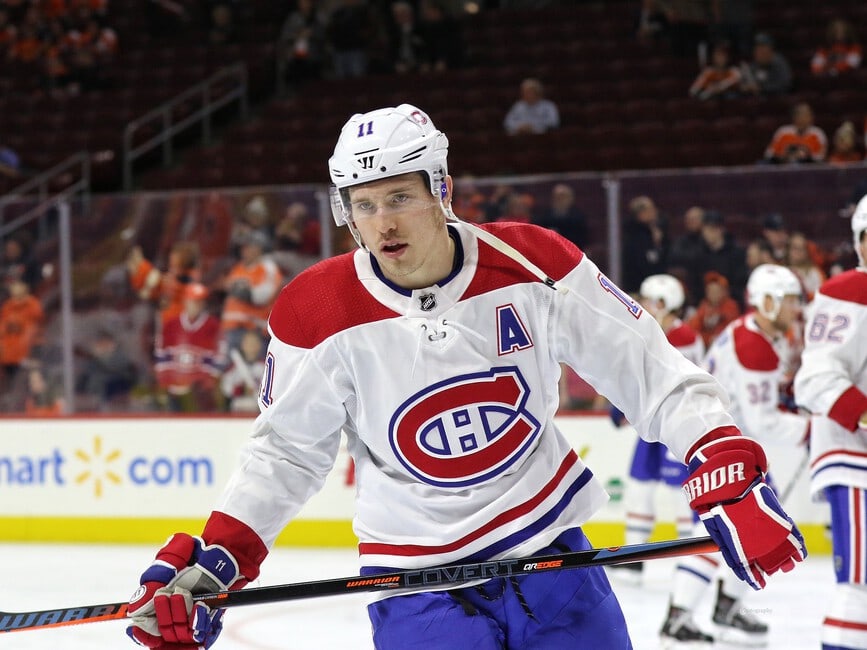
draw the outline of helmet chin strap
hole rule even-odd
[[[448,220],[460,222],[480,239],[495,249],[521,265],[540,280],[544,284],[554,290],[564,294],[569,293],[569,289],[564,286],[560,285],[516,249],[496,236],[472,223],[460,220],[449,207],[440,200],[440,205]]]

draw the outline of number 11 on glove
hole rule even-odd
[[[709,534],[718,545],[724,558],[736,575],[758,591],[766,585],[765,576],[780,571],[789,571],[807,555],[803,537],[793,521],[782,508],[776,495],[764,480],[767,464],[766,456],[760,445],[752,439],[741,436],[730,436],[716,439],[698,447],[689,461],[689,476],[683,487],[691,506],[699,515]]]

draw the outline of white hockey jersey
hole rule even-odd
[[[763,446],[785,444],[797,444],[805,440],[810,420],[804,415],[785,411],[780,408],[780,387],[784,380],[785,365],[783,360],[788,359],[789,343],[783,335],[773,339],[761,331],[756,322],[754,313],[750,313],[731,322],[711,344],[703,363],[704,367],[726,387],[732,402],[731,412],[743,433],[758,440]]]
[[[867,269],[860,268],[837,275],[826,281],[814,298],[806,331],[802,364],[795,377],[794,389],[797,403],[812,412],[811,451],[811,492],[815,497],[828,485],[847,485],[867,489],[867,430],[858,427],[859,416],[867,410]]]
[[[483,227],[517,248],[567,290],[553,290],[509,257],[479,240],[466,225],[449,224],[458,259],[453,273],[437,285],[412,291],[393,285],[381,274],[372,255],[360,250],[324,261],[298,275],[281,293],[270,316],[271,336],[259,415],[239,469],[230,481],[217,509],[250,525],[269,547],[283,527],[321,486],[334,462],[343,429],[356,467],[356,510],[354,520],[363,572],[517,556],[539,550],[564,530],[583,524],[608,498],[604,490],[554,424],[561,361],[568,364],[616,404],[645,439],[664,442],[680,459],[707,432],[733,423],[724,389],[709,375],[669,345],[656,321],[617,287],[576,247],[551,231],[518,223],[487,224]]]

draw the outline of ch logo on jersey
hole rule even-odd
[[[411,473],[424,483],[444,487],[461,487],[481,483],[501,474],[522,457],[534,442],[540,431],[540,423],[526,408],[530,392],[529,387],[516,366],[494,368],[486,372],[458,376],[433,385],[414,395],[401,405],[391,420],[389,431],[390,444],[399,461]]]
[[[519,350],[523,350],[533,347],[533,343],[528,331],[513,305],[509,304],[497,307],[496,312],[498,343],[498,355],[502,356]]]

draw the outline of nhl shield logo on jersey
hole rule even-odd
[[[437,303],[436,299],[436,295],[432,293],[427,293],[419,295],[420,307],[421,311],[431,311],[436,307]]]
[[[414,395],[401,405],[391,420],[389,431],[390,444],[400,463],[411,473],[425,483],[443,487],[462,487],[487,481],[507,470],[530,448],[540,431],[540,423],[526,408],[530,390],[518,367],[496,367],[487,372],[458,376],[434,385]]]

